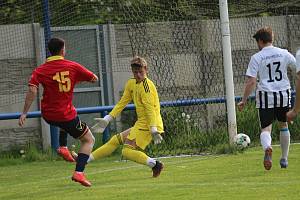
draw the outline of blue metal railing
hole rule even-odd
[[[173,101],[168,101],[162,102],[160,103],[161,107],[175,107],[184,106],[197,105],[206,104],[221,103],[225,103],[226,101],[225,97],[220,97],[216,98],[194,99],[177,100]],[[98,106],[92,107],[78,108],[76,109],[78,114],[100,113],[104,117],[106,113],[111,111],[114,107],[114,105],[110,105],[112,106]],[[0,113],[0,120],[18,119],[22,113],[18,112],[13,112],[15,113]],[[41,111],[31,111],[33,112],[28,112],[27,117],[28,118],[34,118],[41,117]],[[126,110],[135,110],[135,108],[134,104],[129,104],[123,109]],[[241,100],[242,96],[238,96],[234,98],[236,102]],[[292,95],[292,104],[293,106],[294,96],[295,98],[295,93],[293,90]],[[256,96],[250,96],[249,99],[254,100]]]
[[[161,102],[161,107],[175,107],[182,106],[199,105],[203,104],[220,103],[225,103],[226,101],[225,97],[214,98],[196,99],[178,100]],[[112,106],[98,106],[94,107],[78,108],[76,109],[78,114],[99,113],[101,113],[103,117],[105,114],[103,113],[108,112],[109,112],[113,109],[114,105],[110,105]],[[13,112],[15,113],[4,113],[0,114],[0,120],[18,119],[22,113],[18,112]],[[41,117],[41,111],[34,111],[32,112],[28,112],[27,117],[28,118],[34,118]],[[129,104],[123,109],[126,110],[135,110],[135,108],[134,104]],[[242,98],[240,97],[236,97],[235,100],[238,101]]]
[[[226,101],[225,97],[220,97],[216,98],[194,99],[178,100],[161,102],[161,107],[172,107],[187,106],[196,105],[207,104],[226,103]],[[112,106],[98,106],[94,107],[78,108],[76,109],[78,114],[100,113],[102,117],[103,117],[111,111],[114,107],[114,105],[110,105]],[[4,113],[0,114],[0,120],[18,119],[22,113],[18,112],[14,112],[16,113]],[[39,111],[35,111],[31,112],[29,112],[28,111],[27,118],[34,118],[41,117],[41,112]],[[110,135],[108,130],[107,128],[103,134],[102,142],[103,140],[104,144],[109,139]],[[129,104],[123,109],[126,110],[135,110],[135,108],[134,104]],[[241,100],[243,98],[239,96],[238,96],[234,98],[236,102]],[[295,94],[295,92],[292,92],[292,105],[293,105]],[[52,147],[53,148],[58,145],[57,142],[53,142]],[[256,96],[250,96],[249,99],[254,100]]]
[[[223,103],[226,101],[224,97],[220,98],[216,98],[198,99],[180,100],[172,101],[161,102],[161,107],[173,107],[182,106],[197,105],[211,103]],[[114,105],[110,106],[98,106],[94,107],[78,108],[76,109],[78,114],[99,113],[103,118],[110,111],[113,109]],[[55,150],[59,146],[58,141],[59,130],[58,128],[54,126],[50,126],[51,140],[51,147]],[[18,119],[22,113],[18,112],[14,112],[16,113],[6,113],[0,114],[0,120]],[[41,111],[34,111],[32,112],[28,112],[27,114],[27,118],[34,118],[41,117]],[[110,136],[109,130],[105,128],[105,130],[102,137],[102,142],[105,143],[109,140]],[[135,108],[134,104],[129,104],[123,109],[126,110],[135,110]],[[235,98],[238,100],[239,98],[240,97]]]

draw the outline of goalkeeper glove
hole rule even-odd
[[[112,116],[108,115],[107,115],[103,118],[94,118],[94,119],[96,122],[96,124],[91,127],[93,133],[94,132],[99,133],[103,133],[105,129],[108,125],[109,123],[113,118]]]
[[[154,142],[154,144],[160,144],[161,143],[163,139],[159,132],[157,131],[157,127],[152,126],[151,128],[151,132],[150,130],[152,137],[152,138]]]

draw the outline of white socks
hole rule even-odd
[[[260,134],[260,138],[261,144],[262,146],[264,151],[269,147],[271,147],[271,141],[272,141],[270,132],[264,131]]]
[[[290,139],[290,133],[288,128],[282,128],[280,131],[280,142],[282,153],[282,158],[287,159],[289,151]]]
[[[106,115],[103,119],[109,123],[109,122],[113,120],[113,117],[110,115]]]
[[[290,139],[290,133],[288,128],[284,128],[280,129],[280,142],[282,153],[282,158],[287,159],[289,151]],[[261,144],[263,148],[264,151],[269,147],[271,146],[271,141],[272,141],[271,137],[270,132],[265,131],[263,132],[262,132],[260,136]]]
[[[150,166],[148,167],[153,168],[156,164],[156,160],[154,160],[154,159],[149,157],[147,160],[147,166]]]

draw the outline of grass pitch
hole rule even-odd
[[[165,169],[159,178],[152,178],[150,169],[145,166],[139,165],[132,162],[118,161],[119,157],[112,157],[94,162],[87,165],[86,170],[87,177],[93,184],[91,188],[86,188],[77,183],[71,181],[70,178],[75,165],[61,161],[34,162],[16,165],[0,166],[0,200],[69,200],[101,200],[126,199],[145,200],[151,199],[160,200],[187,199],[191,200],[206,199],[220,199],[224,200],[241,199],[300,199],[300,145],[290,145],[289,167],[286,169],[281,169],[279,165],[280,153],[280,147],[273,147],[273,168],[269,171],[265,171],[262,163],[263,153],[260,147],[252,148],[242,153],[235,155],[205,156],[199,156],[180,158],[169,158],[161,159],[165,164]]]

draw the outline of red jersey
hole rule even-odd
[[[64,59],[62,56],[52,56],[47,59],[47,62],[41,65],[34,70],[28,85],[38,87],[40,83],[44,89],[43,93],[43,97],[41,101],[41,111],[42,115],[46,120],[55,121],[68,121],[73,119],[76,117],[77,113],[72,103],[73,95],[73,91],[75,84],[81,81],[91,81],[96,78],[93,73],[77,63],[69,60]]]

